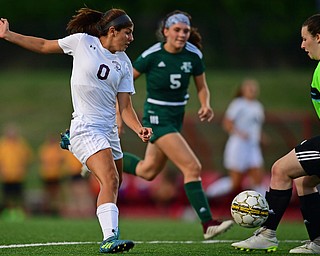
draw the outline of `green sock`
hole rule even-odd
[[[190,203],[196,212],[200,219],[202,223],[212,220],[212,216],[209,204],[207,198],[204,193],[201,182],[199,181],[194,181],[196,182],[191,182],[184,184],[184,188],[188,199]]]
[[[137,156],[133,154],[126,152],[124,152],[123,155],[123,171],[126,173],[136,175],[136,167],[138,163],[141,159]]]

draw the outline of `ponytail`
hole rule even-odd
[[[194,27],[191,27],[190,37],[189,37],[188,41],[199,48],[201,51],[203,47],[202,46],[202,37],[198,31],[198,29]]]
[[[98,28],[97,30],[97,25],[99,21],[100,21],[104,14],[104,13],[87,8],[80,8],[82,9],[78,10],[76,15],[74,15],[67,25],[66,29],[69,34],[80,33],[86,33],[93,36],[99,37],[100,35]]]
[[[109,28],[112,26],[118,31],[124,28],[129,27],[133,25],[133,23],[129,16],[121,9],[110,9],[105,13],[87,8],[81,8],[72,18],[67,25],[66,29],[69,34],[80,33],[86,33],[93,36],[98,37],[107,35]]]

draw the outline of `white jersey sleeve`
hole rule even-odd
[[[119,59],[123,61],[124,65],[125,74],[119,86],[118,92],[128,92],[132,94],[136,93],[135,92],[134,85],[133,72],[133,68],[132,63],[128,56],[127,56],[125,52],[117,52]]]
[[[76,48],[79,43],[81,38],[84,34],[77,33],[79,34],[74,34],[58,40],[58,43],[61,48],[64,52],[66,54],[73,56]]]

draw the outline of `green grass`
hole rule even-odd
[[[11,122],[18,124],[20,126],[22,134],[27,137],[33,147],[37,147],[44,139],[48,134],[57,133],[64,130],[69,124],[72,110],[71,106],[70,87],[69,83],[70,77],[69,71],[56,71],[44,70],[40,71],[32,70],[11,70],[9,71],[4,71],[0,73],[0,82],[1,86],[0,105],[1,110],[0,123],[2,126]]]
[[[48,133],[59,133],[69,126],[72,111],[69,80],[70,82],[70,70],[35,70],[26,68],[25,70],[0,70],[0,83],[1,87],[0,102],[1,115],[0,116],[0,127],[9,122],[16,122],[21,128],[22,132],[28,139],[35,148],[39,146]],[[217,71],[208,69],[206,74],[208,83],[211,93],[211,101],[213,109],[216,113],[220,113],[224,112],[233,95],[236,87],[242,79],[249,76],[258,79],[261,85],[261,100],[264,104],[267,111],[313,111],[310,101],[309,94],[309,86],[311,79],[313,70],[276,70],[254,71],[250,70],[236,71],[231,70]],[[133,97],[133,101],[137,112],[141,114],[142,112],[145,95],[145,83],[144,76],[136,81],[136,89],[137,93]],[[197,112],[199,105],[193,82],[190,87],[190,93],[191,97],[187,108],[188,114],[193,114]]]
[[[0,101],[1,114],[0,119],[0,127],[10,122],[16,122],[21,128],[22,134],[30,141],[35,151],[48,134],[58,134],[69,126],[71,111],[70,84],[70,70],[27,70],[14,70],[0,71],[0,84],[1,88]],[[203,243],[201,228],[198,223],[169,220],[144,220],[122,219],[120,225],[122,232],[122,238],[137,241],[136,247],[127,255],[216,255],[248,255],[230,248],[231,241],[244,239],[251,235],[254,230],[241,228],[237,226],[228,232],[218,237],[217,243]],[[40,218],[32,218],[22,222],[5,222],[0,220],[0,245],[17,244],[27,244],[57,242],[93,242],[89,244],[44,246],[16,248],[0,248],[0,255],[26,255],[30,256],[55,255],[98,255],[98,244],[101,240],[101,231],[96,219],[88,220],[71,220]],[[207,75],[208,83],[212,97],[212,105],[216,114],[223,112],[230,101],[236,86],[243,78],[248,76],[257,78],[261,84],[261,100],[264,104],[267,111],[313,112],[309,97],[309,87],[313,70],[277,70],[255,71],[222,71],[208,70]],[[276,255],[286,255],[290,248],[297,246],[299,242],[292,241],[308,239],[304,226],[300,223],[281,223],[278,232],[278,238],[282,241]],[[133,98],[134,104],[138,113],[142,112],[145,90],[144,79],[140,78],[135,85],[137,93]],[[192,114],[197,113],[198,105],[193,85],[190,89],[191,98],[187,108],[188,112]],[[35,163],[28,175],[28,187],[32,187],[38,178],[37,160],[35,155]],[[144,150],[143,144],[134,137],[133,142],[135,146],[129,145],[130,140],[124,139],[124,147]],[[222,134],[215,133],[207,140],[218,141]],[[177,241],[192,241],[192,243],[178,243]],[[205,126],[206,133],[213,127]],[[126,133],[125,138],[129,137],[131,133]],[[159,243],[149,243],[153,241],[159,241]],[[254,252],[249,255],[259,255]]]
[[[35,70],[26,68],[27,69],[7,70],[0,70],[0,85],[1,89],[0,100],[0,131],[5,124],[13,122],[19,126],[23,136],[29,141],[35,152],[34,161],[28,172],[27,183],[27,188],[38,187],[39,180],[38,173],[38,159],[36,154],[40,145],[49,134],[53,134],[57,136],[69,126],[72,111],[70,91],[70,69],[56,70]],[[222,151],[227,136],[222,130],[220,124],[214,122],[225,110],[232,97],[236,87],[244,77],[254,77],[260,82],[261,90],[260,98],[265,107],[266,111],[298,113],[309,113],[315,118],[315,114],[310,102],[309,89],[313,70],[212,70],[208,69],[206,73],[208,85],[211,92],[211,103],[216,116],[213,123],[208,124],[200,123],[196,118],[194,127],[198,128],[202,139],[211,144],[204,156],[199,148],[200,142],[191,145],[200,158],[205,168],[222,170]],[[282,144],[283,138],[278,138],[279,134],[274,134],[274,127],[268,134],[272,137],[272,143],[269,148],[271,153],[266,152],[266,168],[269,169],[271,163],[289,149]],[[127,129],[122,139],[123,149],[134,148],[137,155],[144,155],[145,145],[138,140],[136,135]],[[142,77],[136,81],[136,93],[133,97],[133,102],[136,110],[141,117],[145,95],[145,79]],[[199,104],[193,82],[190,87],[190,100],[187,106],[187,116],[197,114]],[[298,133],[297,137],[299,143],[303,132],[303,128],[298,127]],[[275,143],[282,142],[281,146]]]
[[[101,239],[101,233],[100,228],[96,219],[71,220],[63,219],[41,218],[32,218],[22,222],[0,222],[0,255],[26,255],[30,256],[59,255],[102,255],[98,252]],[[230,245],[233,241],[244,239],[251,235],[254,229],[248,229],[235,226],[228,232],[221,235],[209,243],[203,241],[201,227],[197,222],[188,222],[180,220],[166,219],[127,219],[120,219],[121,235],[123,239],[129,239],[136,242],[136,246],[126,255],[157,255],[161,256],[210,255],[260,255],[257,253],[244,253],[233,249]],[[271,255],[286,255],[289,249],[301,244],[298,240],[304,240],[308,238],[302,222],[284,222],[280,224],[278,231],[278,238],[281,242],[277,252]],[[30,246],[37,243],[44,244],[55,242],[67,242],[63,245],[50,245]],[[29,247],[13,248],[1,248],[4,245],[13,245],[30,245]],[[90,242],[86,244],[69,245],[68,242]]]

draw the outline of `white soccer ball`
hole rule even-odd
[[[233,199],[231,206],[231,214],[233,218],[236,223],[243,227],[249,228],[253,228],[261,226],[267,219],[269,214],[269,206],[264,196],[257,192],[252,190],[248,190],[240,193]]]

